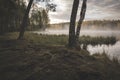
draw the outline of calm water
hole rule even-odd
[[[103,52],[107,53],[108,56],[110,56],[110,58],[117,57],[120,61],[120,41],[119,41],[114,45],[108,45],[110,46],[106,45],[101,45],[93,46],[89,45],[88,47],[88,51],[92,54],[99,53],[103,53]]]
[[[119,58],[120,61],[120,31],[115,30],[117,31],[109,31],[111,30],[107,31],[103,31],[97,30],[96,31],[92,30],[82,30],[81,33],[81,37],[83,35],[95,37],[96,36],[104,36],[105,37],[110,36],[114,36],[119,40],[115,45],[111,45],[107,46],[109,45],[103,45],[105,44],[101,45],[94,46],[88,45],[88,50],[91,54],[100,53],[106,52],[112,59],[113,56]],[[62,34],[67,35],[68,35],[69,31],[65,29],[58,29],[60,30],[56,29],[46,29],[46,31],[35,31],[34,33],[42,34],[57,35],[64,35]]]

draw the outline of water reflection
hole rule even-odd
[[[111,58],[113,57],[117,57],[120,61],[120,41],[119,41],[114,45],[100,45],[94,46],[88,45],[87,50],[88,48],[88,51],[92,54],[99,53],[103,53],[104,52],[108,54]]]

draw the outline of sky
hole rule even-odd
[[[85,15],[85,20],[100,20],[107,19],[105,20],[112,19],[120,19],[120,0],[88,0],[87,6],[86,17]],[[70,17],[72,8],[73,0],[53,0],[53,4],[54,2],[57,6],[56,12],[49,12],[50,22],[51,23],[55,23],[68,22],[70,21]],[[82,0],[80,0],[79,10],[78,12],[77,19],[79,19],[79,17]]]

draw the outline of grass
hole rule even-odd
[[[83,36],[81,37],[80,38],[80,43],[83,44],[89,45],[89,44],[94,46],[99,44],[100,45],[104,44],[107,45],[114,45],[116,43],[117,39],[114,37],[93,37],[87,36]]]
[[[108,56],[105,53],[101,54],[95,54],[91,56],[88,51],[84,50],[79,51],[68,49],[64,46],[66,44],[67,40],[68,37],[63,35],[59,36],[51,35],[39,35],[28,33],[25,34],[25,40],[16,40],[18,34],[16,33],[10,33],[3,36],[0,36],[0,80],[120,80],[120,76],[119,78],[120,72],[120,65],[117,59],[115,58],[112,60],[110,60]]]
[[[32,43],[44,44],[45,46],[45,44],[50,45],[54,45],[52,44],[59,45],[66,45],[68,41],[68,36],[66,35],[47,35],[43,34],[45,35],[41,34],[40,35],[38,34],[26,32],[25,35],[25,40],[26,40]],[[80,42],[78,43],[85,45],[93,45],[94,46],[99,44],[100,45],[104,44],[109,45],[114,45],[117,41],[118,40],[114,37],[95,37],[85,36],[81,36],[79,40]],[[5,35],[1,37],[0,38],[4,39],[3,38],[13,39],[11,38],[17,39],[18,33],[16,32],[12,33],[10,33]],[[12,36],[9,36],[10,35]]]

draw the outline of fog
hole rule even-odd
[[[85,35],[88,36],[96,37],[97,36],[105,36],[103,37],[113,36],[120,40],[120,31],[118,30],[81,30],[80,35],[81,36]],[[69,30],[67,29],[47,29],[44,31],[36,31],[33,33],[43,34],[56,35],[68,35],[69,34]]]
[[[113,36],[117,38],[118,40],[118,42],[114,45],[108,45],[110,46],[106,45],[102,44],[104,45],[98,45],[94,46],[88,45],[87,50],[91,53],[89,54],[101,53],[106,52],[109,57],[110,55],[110,58],[117,57],[120,61],[120,30],[104,29],[105,30],[93,29],[94,28],[90,29],[91,28],[87,29],[82,28],[81,33],[80,31],[80,36],[84,36],[82,35],[96,37],[102,36],[103,37]],[[68,35],[69,33],[69,31],[68,27],[58,27],[60,28],[56,27],[58,28],[50,27],[48,28],[44,31],[34,31],[34,33],[40,34],[55,35]]]

